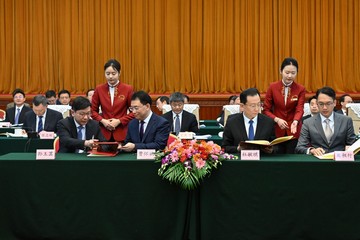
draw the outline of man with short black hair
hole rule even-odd
[[[102,133],[98,122],[91,119],[91,103],[86,97],[80,96],[75,98],[72,104],[71,114],[72,115],[64,119],[60,120],[57,126],[58,130],[58,134],[60,139],[60,147],[59,152],[75,153],[79,153],[86,152],[86,150],[93,148],[98,140],[102,142],[106,141],[106,140]]]
[[[118,147],[125,152],[132,152],[138,149],[150,149],[161,150],[165,148],[167,143],[168,138],[170,133],[170,126],[169,122],[165,119],[157,115],[151,111],[151,107],[152,101],[150,96],[146,92],[142,91],[138,91],[133,94],[131,100],[131,107],[129,108],[134,114],[135,118],[130,121],[128,126],[128,130],[124,145]]]
[[[316,94],[317,102],[320,112],[315,116],[305,120],[301,130],[300,135],[295,151],[296,153],[309,154],[317,156],[320,156],[326,153],[337,151],[343,151],[355,141],[355,137],[352,119],[344,115],[334,112],[334,108],[336,105],[336,95],[334,90],[329,87],[324,87],[319,89]]]
[[[71,95],[69,91],[65,89],[64,89],[60,91],[59,91],[58,95],[58,99],[60,103],[60,105],[70,105],[71,97]]]
[[[25,115],[28,111],[32,111],[30,107],[25,105],[25,94],[22,89],[15,89],[12,94],[14,102],[14,106],[6,110],[6,115],[5,122],[9,122],[12,124],[21,124],[25,121]]]
[[[53,90],[49,90],[45,92],[45,97],[46,97],[48,101],[48,105],[56,105],[57,101],[56,92]]]
[[[33,99],[33,111],[29,111],[25,114],[25,118],[23,128],[27,131],[33,131],[40,132],[43,130],[48,131],[57,132],[57,122],[64,118],[61,113],[54,110],[48,108],[48,102],[45,96],[41,95],[36,95]]]
[[[347,110],[346,105],[349,103],[353,103],[353,101],[350,95],[349,94],[345,94],[341,96],[339,100],[340,101],[341,109],[337,110],[336,112],[340,114],[347,115]]]
[[[242,108],[243,112],[231,115],[232,117],[228,119],[226,125],[224,129],[222,146],[225,150],[225,152],[232,153],[238,152],[243,148],[239,145],[242,141],[251,140],[265,140],[270,141],[275,138],[274,123],[272,119],[260,113],[261,105],[260,92],[255,88],[250,88],[243,91],[240,95],[240,104]],[[259,146],[259,150],[269,153],[274,150],[270,147],[265,147]]]
[[[170,111],[162,115],[165,119],[167,119],[171,126],[171,131],[177,135],[178,135],[179,132],[186,132],[186,131],[190,132],[199,133],[198,124],[195,114],[183,110],[184,106],[184,96],[181,92],[176,92],[170,95],[170,104],[172,111]]]
[[[161,113],[162,113],[163,109],[163,106],[169,104],[169,97],[165,96],[159,96],[156,100],[156,106]]]

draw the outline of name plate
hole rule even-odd
[[[11,123],[9,122],[0,122],[0,127],[3,128],[9,128],[11,125]]]
[[[241,150],[241,155],[240,153],[241,160],[260,160],[260,150]]]
[[[178,137],[178,138],[183,139],[188,139],[190,140],[194,138],[194,133],[192,132],[179,132]]]
[[[39,134],[40,139],[54,139],[55,137],[54,132],[43,131],[42,130]]]
[[[55,158],[55,150],[51,149],[37,149],[36,152],[36,160],[54,160]]]
[[[334,160],[337,161],[354,161],[354,153],[351,151],[335,151],[334,154]]]
[[[154,160],[155,158],[155,149],[138,149],[137,152],[137,159],[145,159]]]

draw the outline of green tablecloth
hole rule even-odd
[[[200,125],[211,126],[219,126],[217,121],[215,120],[200,120]]]
[[[360,162],[336,162],[303,155],[264,156],[261,161],[226,161],[205,180],[200,188],[191,192],[184,191],[157,176],[157,170],[159,165],[150,160],[135,160],[135,154],[122,154],[113,158],[91,158],[81,154],[57,154],[56,159],[48,161],[34,160],[35,153],[14,153],[0,156],[0,239],[207,239],[338,239],[345,240],[360,239],[359,201],[360,195],[357,184],[360,180]]]
[[[207,126],[205,127],[200,127],[199,131],[199,135],[209,134],[212,135],[218,135],[219,132],[224,130],[222,129],[224,128],[222,128],[218,126]]]
[[[14,138],[1,136],[0,139],[0,155],[1,155],[13,152],[36,152],[36,149],[52,149],[53,147],[53,139],[38,139],[18,138]]]

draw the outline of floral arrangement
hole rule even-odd
[[[175,140],[163,151],[159,151],[155,153],[155,162],[161,162],[161,166],[158,171],[158,175],[172,182],[179,184],[184,189],[191,190],[197,187],[200,183],[200,182],[206,175],[211,173],[211,170],[221,164],[221,161],[228,159],[234,159],[238,157],[225,153],[222,151],[220,146],[211,141],[207,142],[203,140]]]

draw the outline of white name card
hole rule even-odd
[[[192,132],[179,132],[178,137],[178,138],[183,139],[190,139],[190,140],[194,138],[194,133]]]
[[[5,128],[7,128],[11,126],[11,123],[9,122],[0,122],[0,127]]]
[[[334,154],[334,160],[337,161],[354,161],[354,153],[351,151],[335,151]]]
[[[138,149],[137,152],[137,159],[145,159],[154,160],[155,158],[155,149]]]
[[[39,134],[40,139],[54,139],[55,137],[54,132],[46,131],[41,131]]]
[[[241,160],[260,160],[260,150],[241,150],[241,155],[240,153]]]
[[[54,160],[55,158],[55,150],[51,149],[37,149],[36,152],[36,160]]]

